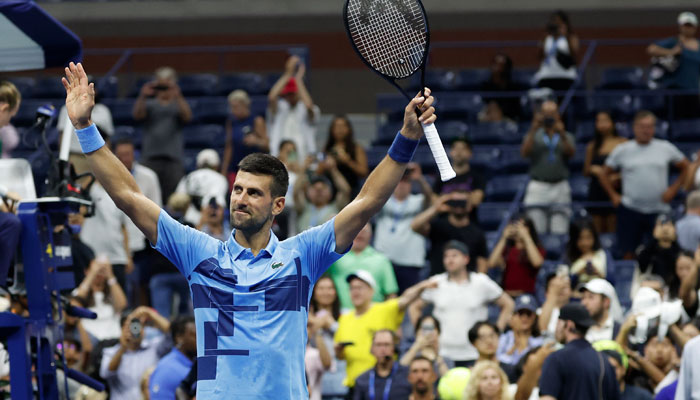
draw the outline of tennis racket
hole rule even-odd
[[[394,86],[410,101],[411,97],[395,80],[411,77],[419,68],[421,71],[421,87],[425,88],[425,71],[430,39],[427,17],[423,6],[420,0],[346,0],[343,13],[346,30],[353,47],[366,65]],[[450,180],[456,176],[447,156],[435,125],[431,123],[423,125],[424,133],[439,170],[442,181]]]

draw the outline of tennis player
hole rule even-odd
[[[67,93],[66,107],[92,171],[118,207],[125,212],[150,241],[154,247],[172,261],[189,282],[194,307],[197,332],[197,397],[204,399],[295,399],[308,398],[304,369],[308,304],[314,284],[327,268],[349,249],[355,236],[388,199],[402,176],[417,147],[423,133],[421,122],[432,123],[436,118],[429,89],[424,90],[426,97],[415,97],[405,108],[404,124],[383,160],[369,176],[358,196],[335,217],[324,224],[281,242],[271,231],[272,220],[284,210],[289,175],[283,164],[272,156],[256,153],[246,157],[240,162],[230,201],[231,226],[236,229],[225,243],[178,223],[157,205],[141,193],[131,174],[105,145],[90,117],[95,95],[94,83],[89,83],[83,65],[71,63],[62,81]],[[420,108],[423,114],[418,118],[415,108]]]

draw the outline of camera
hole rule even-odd
[[[129,326],[129,331],[134,339],[138,339],[140,337],[143,327],[141,321],[137,318],[135,318],[130,321]]]
[[[461,200],[457,199],[452,199],[454,200],[449,200],[445,203],[449,206],[455,208],[466,208],[467,206],[467,200],[465,199]]]

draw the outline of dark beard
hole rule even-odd
[[[267,218],[262,218],[258,220],[251,218],[247,219],[243,222],[239,224],[234,221],[234,213],[231,213],[230,218],[230,224],[233,229],[239,230],[245,234],[251,234],[259,232],[264,226],[272,216],[271,215]]]

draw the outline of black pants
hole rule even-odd
[[[653,232],[656,222],[657,214],[646,214],[628,208],[621,204],[617,210],[617,243],[618,249],[623,255],[633,253],[639,246],[648,242],[653,238]]]

